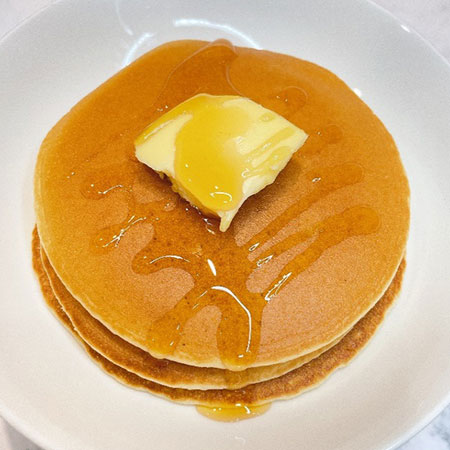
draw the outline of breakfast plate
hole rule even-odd
[[[450,342],[447,264],[450,252],[449,166],[450,68],[423,40],[371,3],[362,1],[276,2],[199,2],[89,1],[57,1],[4,38],[0,44],[0,125],[2,132],[0,237],[2,244],[0,322],[0,414],[44,448],[92,449],[185,448],[248,448],[375,449],[394,448],[431,420],[449,402]],[[411,186],[411,227],[407,253],[407,267],[401,295],[367,348],[343,371],[338,371],[319,388],[292,400],[274,403],[268,413],[252,420],[229,424],[210,421],[196,414],[193,407],[176,405],[141,392],[130,390],[101,373],[45,307],[30,264],[30,241],[34,223],[32,185],[37,151],[48,130],[83,96],[148,50],[166,42],[181,39],[212,40],[225,37],[235,45],[265,49],[296,56],[327,67],[345,81],[376,113],[396,140]]]

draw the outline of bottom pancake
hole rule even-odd
[[[267,403],[273,400],[295,396],[318,385],[337,369],[345,365],[365,346],[380,324],[399,291],[405,266],[403,260],[389,287],[383,296],[377,303],[337,344],[308,363],[277,378],[249,385],[244,388],[236,389],[212,389],[208,390],[173,388],[147,380],[112,363],[90,347],[80,336],[75,329],[54,294],[40,257],[40,245],[36,232],[33,237],[33,265],[38,277],[45,300],[54,313],[82,344],[93,360],[112,376],[124,384],[178,402],[208,406],[244,404],[255,405]]]

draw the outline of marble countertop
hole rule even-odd
[[[406,24],[414,29],[433,45],[446,59],[450,62],[450,0],[372,0],[399,18]],[[450,404],[435,420],[409,441],[396,450],[450,450]],[[30,15],[49,4],[53,0],[0,0],[0,37]],[[0,450],[41,450],[41,449],[0,418]]]

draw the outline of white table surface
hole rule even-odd
[[[408,26],[414,29],[433,45],[446,59],[450,62],[450,0],[372,0],[399,18]],[[450,450],[450,404],[434,421],[408,442],[396,450]],[[54,0],[0,0],[0,37],[32,14],[54,2]],[[0,418],[0,450],[42,450],[22,435]]]

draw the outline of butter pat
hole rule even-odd
[[[245,200],[273,182],[292,156],[304,143],[307,137],[306,133],[279,115],[246,98],[235,96],[214,96],[206,94],[199,94],[178,105],[149,125],[135,141],[136,155],[137,159],[159,173],[168,176],[175,191],[205,214],[220,218],[220,231],[226,231]]]

